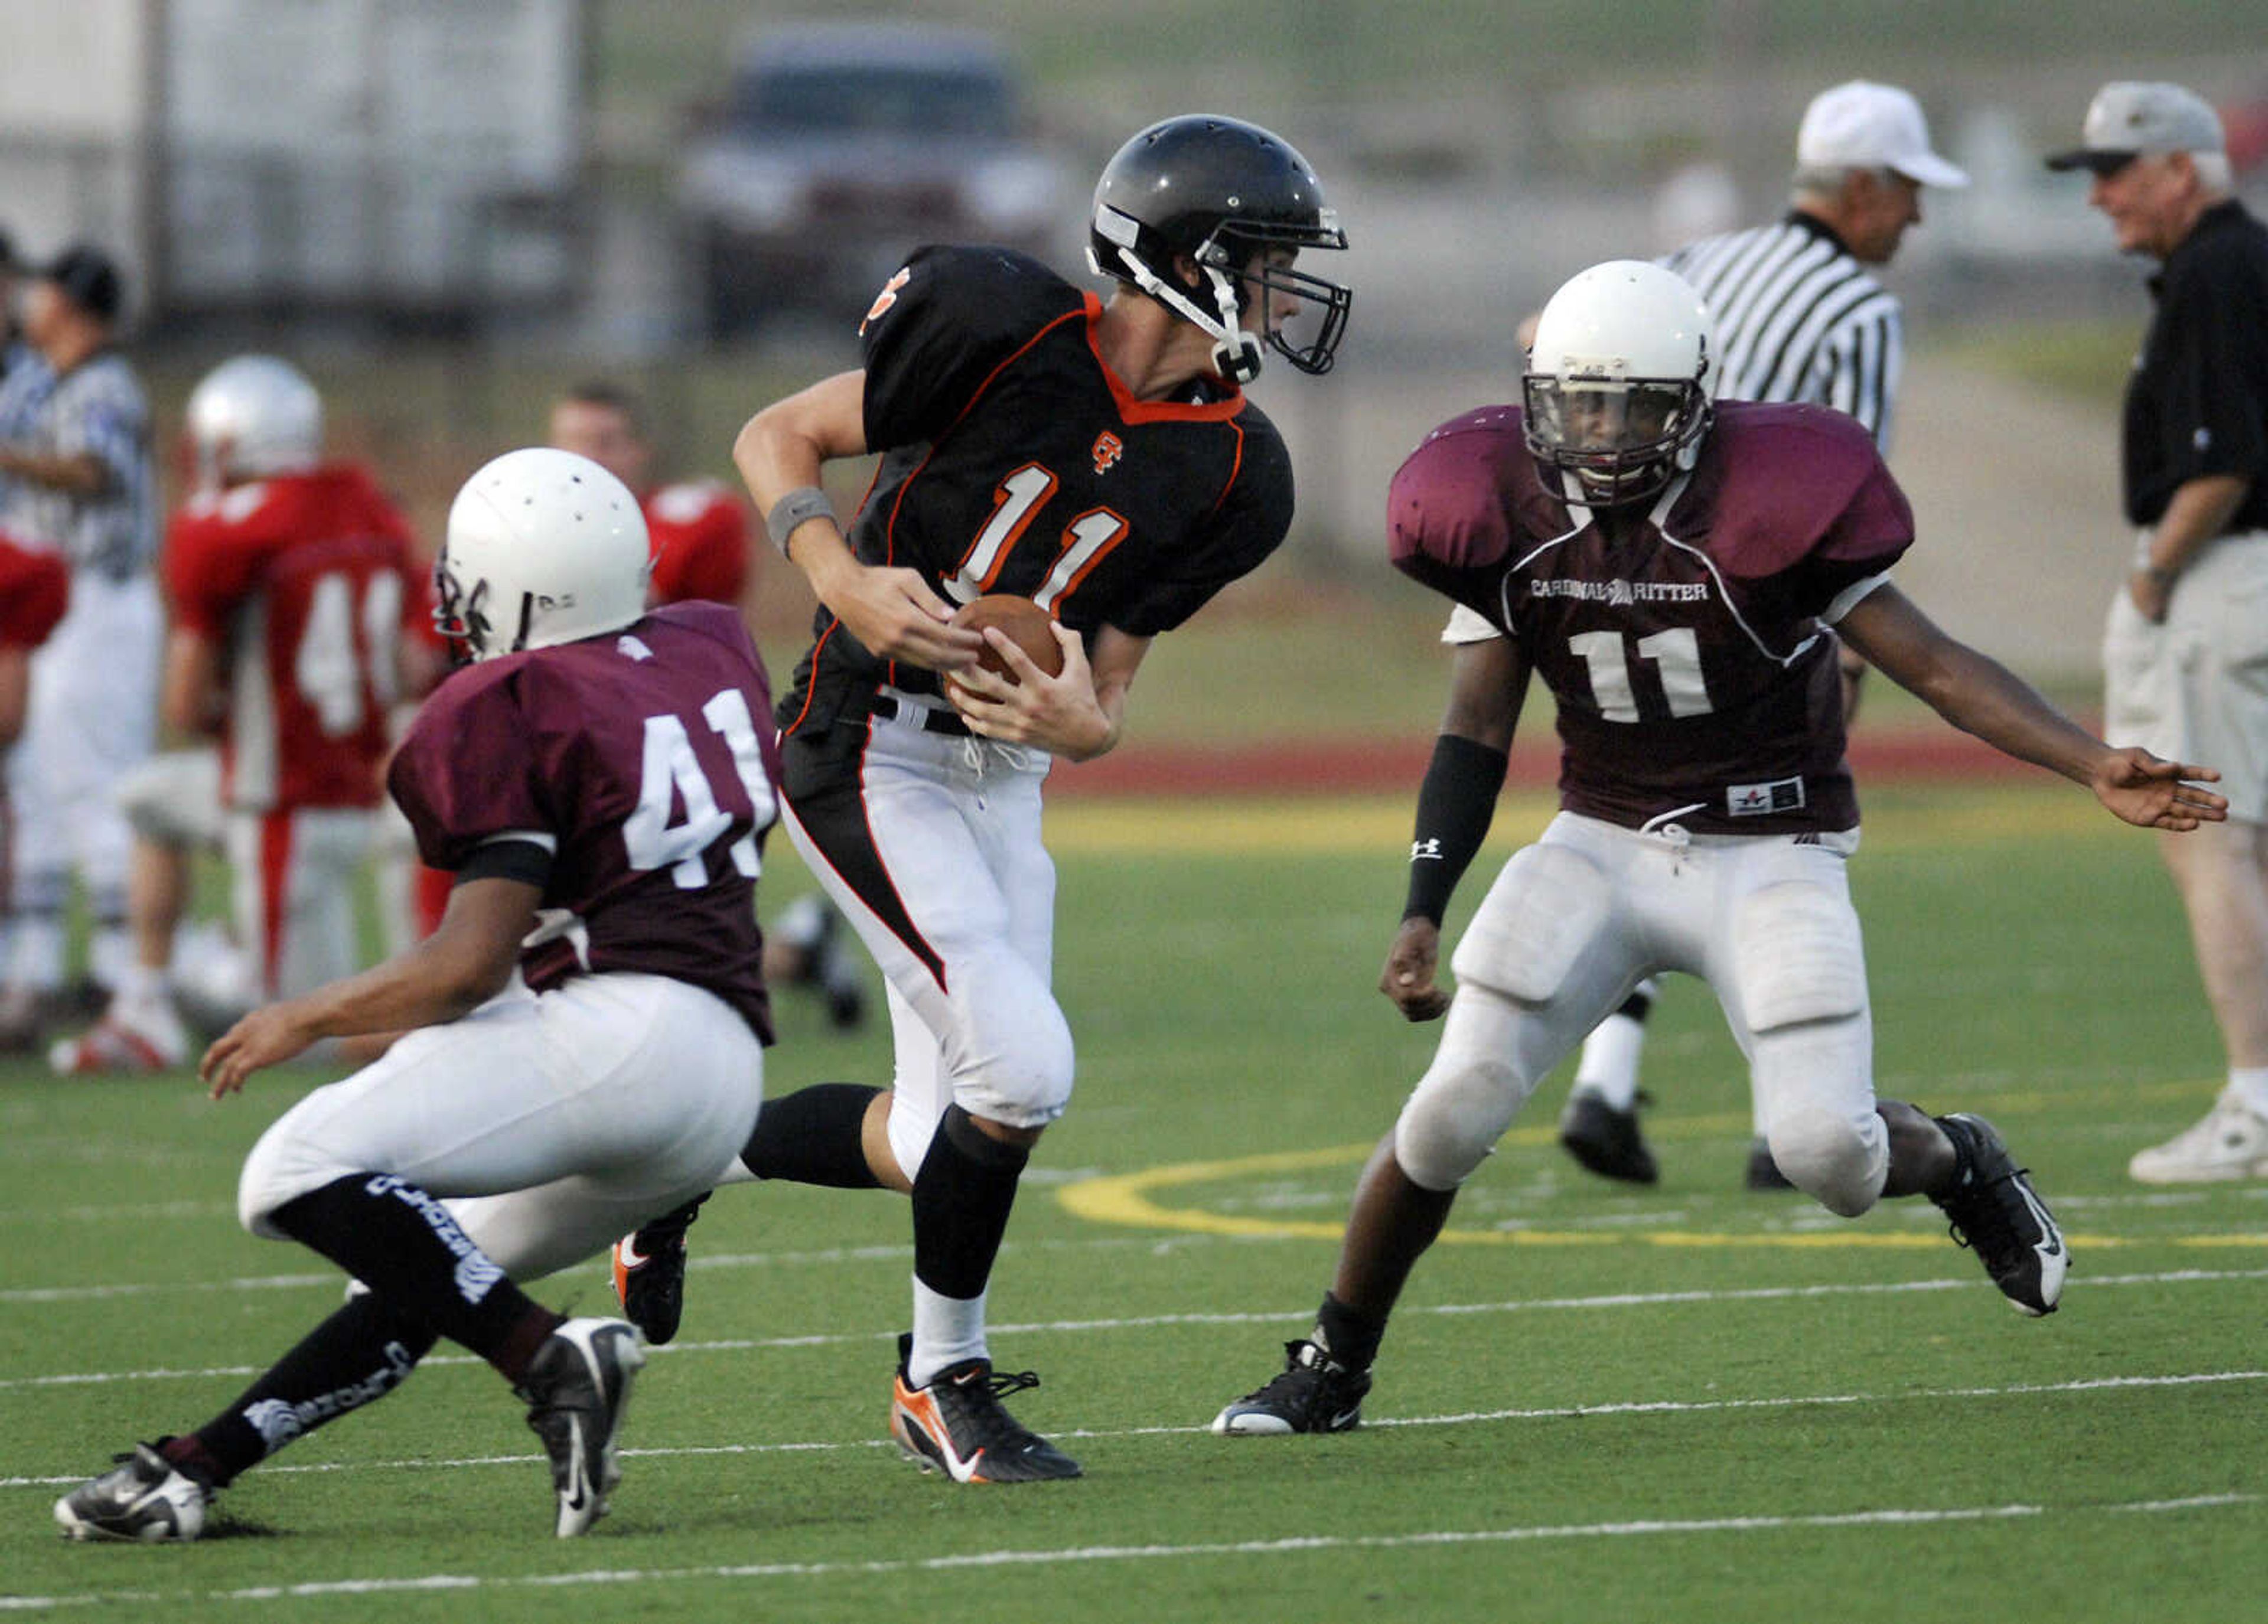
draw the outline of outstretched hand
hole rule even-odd
[[[1450,1003],[1450,995],[1436,985],[1439,944],[1439,925],[1421,916],[1411,916],[1402,922],[1388,953],[1380,981],[1380,990],[1391,999],[1407,1019],[1416,1024],[1440,1018]]]
[[[2227,797],[2198,786],[2220,781],[2220,773],[2208,767],[2168,761],[2136,746],[2112,750],[2095,769],[2089,786],[2104,806],[2127,823],[2173,832],[2193,831],[2201,822],[2219,822],[2227,819]]]
[[[318,1035],[306,1025],[298,1003],[288,1002],[262,1007],[242,1018],[209,1047],[199,1066],[199,1077],[209,1085],[210,1097],[215,1099],[241,1089],[247,1079],[259,1069],[291,1059],[307,1048]]]

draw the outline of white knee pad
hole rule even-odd
[[[995,1041],[990,1051],[976,1056],[953,1078],[953,1098],[972,1114],[1020,1128],[1040,1128],[1062,1116],[1073,1090],[1074,1049],[1070,1030],[1058,1007],[1050,1000],[1019,1010],[995,1024],[989,1034]]]
[[[1395,1154],[1404,1172],[1420,1187],[1439,1192],[1457,1188],[1488,1156],[1532,1091],[1535,1079],[1520,1075],[1508,1031],[1513,1006],[1494,995],[1465,987],[1450,1010],[1432,1064],[1407,1100],[1395,1127]]]
[[[1453,954],[1452,968],[1460,985],[1487,988],[1528,1004],[1546,1003],[1558,991],[1576,962],[1605,922],[1612,902],[1609,878],[1588,857],[1566,847],[1536,843],[1517,852],[1499,875]]]
[[[1862,1121],[1819,1106],[1800,1104],[1781,1112],[1771,1122],[1767,1138],[1773,1161],[1789,1181],[1839,1216],[1856,1217],[1868,1210],[1879,1198],[1888,1170],[1888,1133],[1880,1117],[1870,1113]]]
[[[1867,996],[1863,954],[1856,915],[1846,899],[1818,885],[1793,880],[1762,887],[1743,901],[1734,924],[1734,950],[1739,962],[1746,1019],[1751,1031],[1760,1033],[1787,1025],[1852,1018],[1866,1011]]]

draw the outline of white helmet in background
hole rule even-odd
[[[307,471],[320,461],[324,434],[321,398],[309,380],[289,362],[267,355],[245,355],[226,361],[207,374],[193,390],[186,407],[186,428],[192,445],[199,485],[210,488],[234,481]]]
[[[1547,470],[1577,477],[1591,502],[1613,505],[1648,497],[1695,462],[1711,416],[1705,381],[1711,368],[1711,317],[1699,294],[1676,273],[1648,261],[1616,260],[1584,270],[1565,283],[1540,313],[1524,382],[1526,445]]]
[[[449,512],[445,543],[435,562],[436,625],[445,637],[460,643],[474,661],[578,640],[627,627],[644,614],[652,553],[647,527],[637,500],[621,481],[588,458],[553,448],[529,448],[506,453],[485,465],[461,488]]]

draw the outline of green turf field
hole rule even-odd
[[[891,1340],[906,1310],[906,1218],[895,1197],[763,1187],[725,1192],[700,1223],[686,1329],[648,1368],[614,1516],[583,1542],[553,1541],[548,1479],[512,1400],[482,1366],[440,1356],[401,1393],[301,1443],[224,1498],[227,1537],[186,1548],[72,1547],[54,1536],[48,1502],[130,1441],[196,1424],[335,1302],[339,1282],[306,1253],[246,1238],[232,1217],[236,1167],[261,1126],[310,1079],[259,1078],[249,1099],[212,1106],[185,1080],[62,1084],[17,1064],[0,1081],[0,1610],[207,1620],[963,1618],[1098,1620],[1954,1619],[2228,1620],[2257,1615],[2267,1517],[2268,1187],[2152,1192],[2125,1180],[2124,1157],[2194,1118],[2218,1063],[2172,895],[2142,836],[2114,827],[2068,787],[1874,793],[1855,878],[1868,930],[1882,1091],[1992,1115],[2066,1222],[2077,1261],[2062,1312],[2036,1323],[2012,1314],[1926,1205],[1898,1202],[1854,1224],[1737,1188],[1747,1123],[1735,1058],[1697,986],[1672,985],[1648,1069],[1665,1183],[1642,1194],[1587,1179],[1549,1144],[1556,1079],[1467,1192],[1389,1338],[1364,1429],[1336,1439],[1215,1440],[1201,1429],[1217,1407],[1268,1375],[1321,1292],[1354,1167],[1431,1052],[1370,988],[1399,898],[1400,805],[1079,805],[1059,813],[1060,989],[1081,1041],[1080,1097],[1035,1158],[992,1294],[997,1355],[1047,1379],[1018,1412],[1086,1461],[1079,1483],[960,1489],[914,1473],[881,1440]],[[836,1076],[881,1079],[880,1040],[830,1038],[810,1006],[790,1002],[772,1091]],[[595,1268],[542,1289],[586,1312],[609,1299]],[[1523,801],[1501,820],[1499,847],[1541,815]]]

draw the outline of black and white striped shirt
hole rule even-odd
[[[1693,283],[1716,320],[1713,394],[1717,399],[1823,404],[1859,419],[1885,453],[1889,446],[1893,405],[1903,366],[1902,307],[1823,223],[1799,210],[1778,222],[1697,242],[1670,254],[1661,262]]]
[[[105,487],[92,496],[57,490],[26,481],[0,478],[0,526],[23,542],[60,550],[71,564],[121,581],[151,566],[158,547],[157,492],[147,400],[130,366],[114,351],[102,351],[59,378],[37,353],[18,351],[0,385],[0,439],[43,455],[97,457],[107,469]]]

